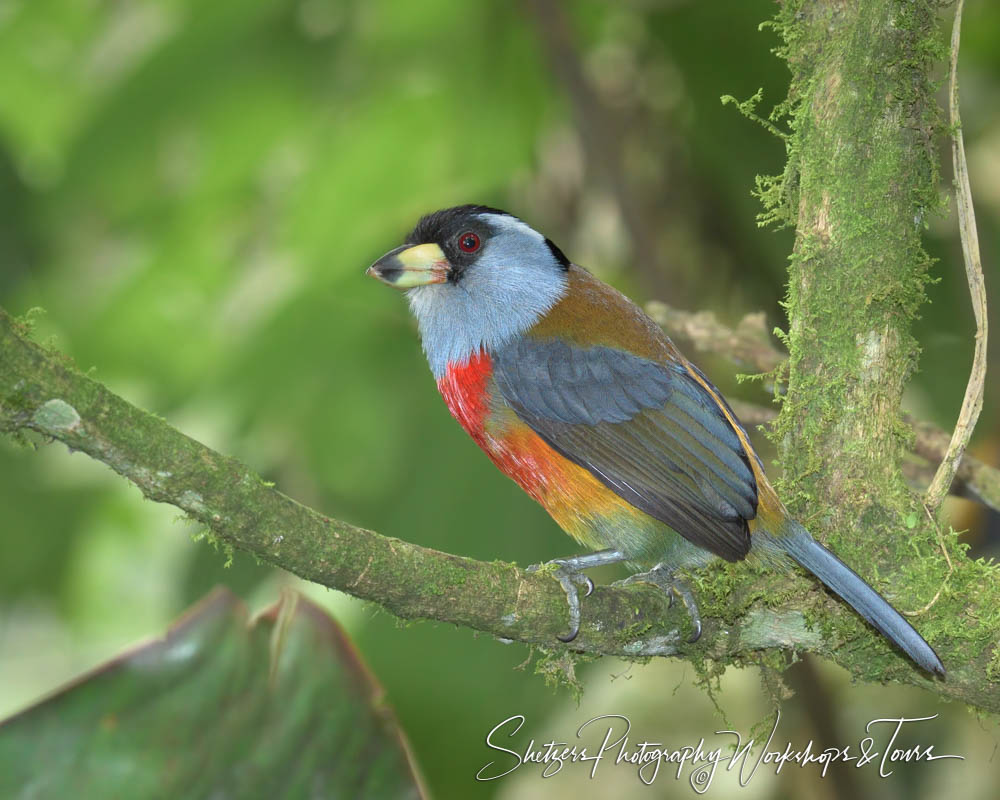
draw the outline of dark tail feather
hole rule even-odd
[[[811,537],[807,530],[793,520],[789,520],[782,535],[774,539],[795,561],[813,574],[850,605],[888,639],[898,646],[926,671],[944,676],[945,670],[938,656],[932,648],[902,616],[887,601],[835,555]]]

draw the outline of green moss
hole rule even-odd
[[[628,641],[638,641],[643,639],[656,627],[648,620],[642,619],[638,609],[634,609],[633,612],[638,619],[636,622],[626,626],[622,630],[622,638]]]
[[[225,557],[224,568],[229,568],[232,566],[234,557],[234,548],[232,543],[215,535],[215,533],[209,528],[205,527],[198,530],[191,535],[192,541],[198,542],[203,541],[209,543],[216,552],[222,553]]]
[[[726,664],[697,654],[690,659],[695,672],[695,684],[705,691],[712,703],[716,712],[728,728],[733,727],[723,708],[718,701],[718,695],[721,688],[720,681],[727,668]]]
[[[557,650],[549,650],[545,648],[539,647],[533,650],[541,656],[536,661],[534,670],[536,675],[542,676],[546,684],[556,690],[564,688],[569,690],[575,702],[579,705],[583,692],[583,686],[576,673],[577,665],[595,660],[595,656],[577,653],[564,648]]]
[[[766,119],[761,117],[757,114],[756,109],[763,97],[763,88],[760,88],[753,96],[742,102],[737,101],[735,97],[728,95],[724,95],[720,98],[723,105],[733,104],[742,115],[760,125],[776,137],[786,142],[791,137],[788,133],[779,129],[774,123],[774,114]]]
[[[20,334],[28,338],[31,338],[38,318],[48,312],[42,307],[36,306],[28,309],[23,315],[12,318],[13,322]]]
[[[986,675],[988,679],[994,682],[1000,682],[1000,642],[992,648],[991,657],[986,669]]]

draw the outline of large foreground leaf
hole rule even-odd
[[[0,798],[363,798],[421,797],[421,792],[405,739],[380,689],[340,627],[322,609],[293,593],[249,623],[244,605],[226,590],[216,590],[175,624],[165,638],[140,647],[112,661],[0,725]]]

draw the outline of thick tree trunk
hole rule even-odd
[[[930,262],[920,243],[927,216],[941,211],[936,142],[946,131],[934,95],[934,77],[946,61],[946,45],[938,24],[939,4],[922,0],[875,0],[861,4],[827,1],[785,3],[777,19],[793,81],[786,106],[792,129],[786,173],[763,196],[772,216],[796,226],[788,293],[790,363],[787,396],[775,432],[786,477],[781,493],[795,513],[904,611],[918,611],[912,622],[930,638],[952,626],[953,641],[964,641],[947,668],[993,670],[993,640],[975,624],[983,618],[952,598],[965,593],[985,599],[975,605],[991,618],[997,605],[996,576],[969,565],[952,535],[944,535],[902,478],[901,465],[911,434],[899,416],[903,386],[915,367],[918,349],[910,328],[924,300]],[[953,573],[943,548],[961,568]]]
[[[797,229],[788,294],[790,367],[788,399],[779,422],[783,463],[801,496],[824,501],[824,527],[843,531],[846,539],[864,515],[891,526],[915,507],[899,469],[905,442],[899,413],[903,385],[914,368],[917,348],[909,329],[923,298],[929,263],[920,243],[926,217],[939,209],[935,136],[942,132],[930,77],[942,50],[934,3],[884,0],[870,3],[813,2],[785,7],[787,55],[794,76],[789,97],[794,107],[789,173],[796,179],[785,191]],[[800,511],[810,514],[816,505],[796,501]]]

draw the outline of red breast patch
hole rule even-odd
[[[444,376],[438,380],[438,388],[451,414],[459,422],[469,435],[481,443],[485,418],[489,411],[489,400],[486,387],[492,374],[492,364],[488,355],[481,351],[464,364],[453,364],[449,365]]]

